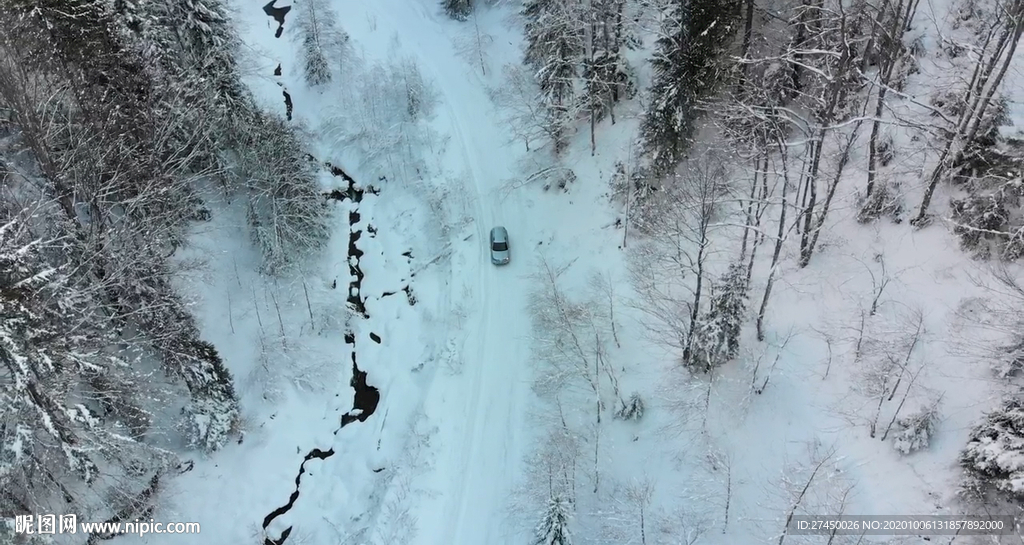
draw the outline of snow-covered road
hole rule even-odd
[[[512,543],[505,517],[506,506],[523,460],[530,377],[528,354],[529,319],[525,307],[532,248],[527,242],[529,230],[537,231],[536,218],[528,219],[522,197],[514,193],[502,199],[501,185],[513,174],[513,160],[520,151],[509,146],[507,134],[494,112],[479,70],[457,54],[450,34],[457,24],[441,18],[438,2],[383,0],[366,5],[377,17],[378,33],[397,35],[403,53],[413,55],[441,94],[438,124],[446,127],[454,148],[452,170],[470,174],[465,186],[474,205],[475,236],[455,251],[466,257],[467,268],[454,270],[451,286],[468,285],[473,296],[465,329],[454,334],[466,336],[462,376],[435,382],[424,401],[428,416],[439,428],[440,459],[433,460],[432,488],[437,500],[419,507],[417,544],[475,545]],[[513,259],[509,266],[492,267],[486,246],[490,228],[501,224],[509,229]]]

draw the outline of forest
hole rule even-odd
[[[996,332],[991,340],[964,338],[959,349],[987,365],[1005,396],[970,425],[967,443],[957,445],[957,497],[970,508],[1021,510],[1024,493],[1024,419],[1019,380],[1024,364],[1024,289],[1013,274],[1024,249],[1024,143],[1016,50],[1024,33],[1024,0],[953,0],[939,8],[911,0],[444,0],[429,4],[464,30],[456,48],[474,73],[499,83],[486,88],[511,148],[526,157],[500,189],[503,198],[529,190],[575,200],[582,185],[602,183],[621,241],[625,282],[598,268],[564,275],[576,259],[541,256],[525,281],[533,392],[545,415],[514,504],[533,517],[535,545],[695,543],[736,523],[732,458],[708,446],[698,460],[718,492],[687,501],[711,506],[699,513],[658,507],[657,475],[617,482],[610,446],[619,424],[639,426],[655,409],[674,421],[655,435],[710,437],[718,388],[739,388],[743,404],[775,389],[791,338],[772,330],[772,308],[801,272],[821,265],[854,229],[907,233],[948,232],[964,262],[995,269],[994,303],[972,325]],[[189,454],[213,457],[232,440],[241,444],[246,425],[237,380],[173,282],[190,264],[174,257],[189,246],[191,230],[221,213],[210,202],[240,203],[261,278],[287,280],[331,245],[334,215],[320,179],[331,167],[320,154],[326,142],[366,158],[383,185],[428,177],[429,161],[413,157],[443,140],[423,128],[441,100],[411,59],[363,69],[337,7],[327,0],[296,2],[287,27],[300,53],[301,82],[313,93],[344,86],[344,104],[316,130],[264,107],[244,81],[250,62],[228,5],[221,0],[0,0],[5,29],[0,36],[0,516],[75,512],[81,519],[118,522],[150,517]],[[943,419],[944,395],[927,380],[926,360],[936,355],[926,312],[893,300],[901,275],[879,248],[867,270],[869,293],[855,316],[813,331],[829,352],[823,380],[835,372],[862,404],[841,414],[850,427],[906,458],[928,450]],[[838,478],[836,451],[815,447],[785,479],[773,542],[784,545],[793,516],[815,511],[843,514],[852,485]],[[675,377],[668,395],[633,377],[626,348],[640,338],[669,355]],[[494,69],[489,53],[495,40],[479,18],[498,9],[522,40],[520,58]],[[437,210],[448,208],[465,189],[454,185],[421,197]],[[0,524],[0,543],[43,545],[46,537],[22,541]],[[615,156],[601,180],[578,173]],[[283,545],[291,527],[281,536],[259,535],[264,545]],[[414,307],[411,273],[401,288]],[[447,216],[442,233],[464,226]],[[641,327],[623,327],[623,316],[635,316]],[[827,543],[857,543],[833,533]],[[311,330],[315,314],[305,293]]]
[[[169,285],[175,271],[167,260],[185,241],[187,226],[210,218],[201,196],[205,190],[220,192],[246,203],[249,228],[267,274],[280,274],[305,253],[317,251],[328,238],[327,209],[314,177],[321,167],[306,151],[306,134],[260,108],[240,81],[236,57],[239,42],[220,1],[114,2],[16,1],[0,3],[7,27],[0,38],[0,342],[0,412],[3,448],[0,452],[0,510],[5,518],[21,513],[74,512],[100,520],[133,520],[145,515],[182,448],[219,449],[238,426],[239,410],[232,379],[215,347],[202,339],[188,308]]]

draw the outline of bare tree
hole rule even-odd
[[[1001,263],[982,270],[983,275],[972,275],[972,283],[983,290],[988,296],[984,298],[970,298],[963,301],[957,311],[959,327],[952,340],[954,354],[986,363],[996,376],[1003,379],[1010,379],[1021,375],[1024,368],[1024,318],[1020,311],[1024,302],[1024,287],[1020,284],[1017,273]]]
[[[885,1],[871,7],[876,13],[871,26],[870,39],[862,56],[861,74],[866,71],[868,62],[874,57],[878,59],[874,82],[875,105],[868,147],[867,179],[865,189],[865,196],[870,199],[874,189],[881,152],[879,139],[883,113],[886,107],[886,98],[889,90],[900,70],[907,70],[911,62],[902,38],[905,31],[911,23],[914,15],[915,2],[906,0]]]
[[[768,40],[758,48],[769,50],[756,54],[749,51],[750,26],[745,31],[745,58],[741,59],[740,86],[726,103],[725,109],[720,105],[716,108],[732,137],[749,147],[756,166],[771,146],[785,135],[800,135],[800,145],[790,144],[789,155],[798,156],[802,151],[804,158],[794,203],[799,211],[797,227],[800,237],[800,267],[809,263],[863,119],[846,126],[859,109],[857,68],[859,64],[858,49],[853,44],[859,35],[864,17],[860,10],[841,1],[805,1],[792,10],[789,32],[797,31],[791,41],[777,44],[777,40]],[[830,137],[839,130],[846,132],[829,182],[823,188],[821,182],[829,157],[825,152]],[[818,193],[823,190],[824,199]]]
[[[615,286],[615,281],[611,278],[611,273],[606,271],[605,273],[595,273],[591,276],[590,281],[591,290],[598,296],[605,300],[608,306],[608,320],[616,347],[621,348],[616,327],[615,308],[618,297]]]
[[[618,380],[607,355],[608,329],[608,316],[600,300],[575,301],[569,298],[559,285],[559,277],[571,264],[561,268],[554,267],[545,259],[541,259],[541,271],[534,276],[538,290],[531,295],[529,307],[533,320],[533,347],[538,360],[543,362],[535,384],[538,392],[547,399],[554,399],[558,402],[563,391],[584,392],[594,407],[594,419],[588,426],[587,438],[593,450],[593,471],[591,476],[595,494],[599,489],[601,473],[600,458],[602,431],[602,414],[606,407],[607,388],[603,385],[609,384],[615,399],[616,411],[621,411],[618,407],[627,407],[618,388]],[[561,425],[567,430],[568,426],[563,418]]]
[[[466,57],[468,61],[477,64],[481,71],[481,75],[487,77],[489,64],[487,51],[494,41],[494,36],[482,30],[479,23],[479,10],[472,10],[472,13],[466,17],[472,20],[472,29],[462,34],[454,40],[457,52]]]
[[[640,541],[642,545],[647,545],[647,530],[649,511],[654,494],[655,484],[651,479],[647,478],[631,481],[625,488],[624,498],[631,506],[637,522]]]
[[[834,447],[823,451],[820,445],[812,443],[807,446],[807,454],[798,461],[787,466],[776,485],[786,505],[782,514],[782,528],[778,535],[777,545],[784,545],[789,535],[790,525],[796,515],[826,513],[835,516],[843,516],[848,496],[853,485],[842,476]],[[828,541],[834,544],[836,536]]]
[[[329,229],[329,209],[319,190],[319,183],[316,175],[320,167],[304,155],[301,135],[290,129],[283,119],[267,115],[253,127],[248,136],[248,141],[239,163],[247,182],[248,198],[247,216],[252,230],[253,238],[264,257],[264,269],[272,274],[283,272],[323,247],[327,240]]]
[[[491,99],[498,108],[498,115],[505,120],[516,140],[520,140],[525,145],[526,151],[531,151],[531,143],[545,139],[553,139],[556,135],[552,132],[552,128],[548,121],[547,112],[540,100],[540,90],[527,68],[517,64],[507,64],[502,67],[504,78],[501,86],[489,90]]]
[[[758,359],[755,365],[752,373],[751,390],[757,394],[762,394],[769,383],[770,379],[782,356],[787,345],[794,335],[791,331],[780,344],[769,343],[770,347],[774,348],[775,354],[771,364],[763,377],[763,381],[760,380],[759,372],[763,354]]]
[[[521,508],[531,511],[535,511],[544,506],[549,498],[560,496],[575,504],[577,496],[577,484],[580,467],[579,460],[582,455],[581,439],[564,425],[554,425],[545,432],[528,461],[526,479],[517,499],[521,504]]]
[[[786,63],[743,61],[752,63],[752,69],[745,77],[750,83],[739,92],[735,92],[708,106],[728,138],[754,166],[754,173],[747,202],[741,247],[741,259],[747,251],[747,233],[754,233],[746,270],[746,284],[750,282],[758,246],[767,238],[774,238],[774,246],[767,281],[756,320],[757,337],[760,342],[764,340],[764,319],[778,267],[783,244],[805,218],[806,207],[800,208],[789,194],[792,186],[790,162],[794,147],[799,149],[800,144],[788,141],[789,133],[795,128],[807,132],[808,122],[797,115],[786,104],[792,72],[778,68]],[[773,206],[778,206],[777,232],[774,237],[761,227],[763,215]],[[790,207],[803,211],[791,224],[787,225]],[[832,89],[828,92],[842,95],[847,91]],[[837,99],[833,97],[826,103],[833,104]],[[814,133],[824,139],[825,132]],[[835,105],[828,115],[835,115]],[[781,188],[780,195],[775,194],[777,188]],[[804,176],[804,185],[810,184]],[[758,188],[758,174],[761,181]]]
[[[534,275],[538,289],[531,297],[529,307],[533,320],[534,348],[540,359],[547,364],[537,380],[543,392],[555,393],[568,386],[583,385],[596,398],[600,413],[600,372],[598,356],[602,351],[600,308],[587,302],[577,302],[569,298],[560,286],[558,279],[564,269],[557,268],[542,258],[539,271]]]
[[[350,83],[338,89],[338,101],[331,106],[327,117],[323,122],[325,136],[334,141],[336,145],[354,147],[361,152],[362,161],[375,169],[389,180],[410,183],[421,178],[421,172],[427,167],[423,158],[412,150],[434,146],[439,137],[419,122],[430,115],[437,103],[438,92],[420,70],[415,59],[400,55],[396,44],[387,62],[368,65],[361,60],[353,58],[343,67],[345,80]]]
[[[918,227],[927,224],[927,214],[935,188],[953,165],[959,162],[966,148],[972,144],[988,117],[988,110],[1008,70],[1024,31],[1024,0],[998,0],[991,8],[988,20],[992,22],[988,28],[982,31],[980,51],[968,85],[957,105],[958,113],[953,120],[944,115],[948,123],[944,145],[928,179],[928,183],[917,215],[910,222]]]
[[[650,239],[634,249],[630,265],[630,274],[638,296],[636,305],[647,317],[646,324],[657,343],[681,350],[682,363],[689,366],[693,361],[692,348],[704,294],[708,259],[713,251],[713,233],[720,203],[728,188],[728,175],[719,157],[705,155],[687,164],[675,178],[662,189],[660,196],[660,213],[651,219]]]
[[[914,310],[904,315],[896,315],[893,320],[871,325],[865,339],[864,356],[864,363],[860,372],[858,390],[871,399],[872,410],[871,415],[867,420],[870,436],[875,437],[879,419],[885,403],[891,402],[900,390],[901,385],[906,387],[902,401],[906,400],[924,366],[912,362],[916,351],[923,342],[924,328],[922,311]],[[896,415],[902,407],[901,403],[895,411]]]
[[[797,224],[799,217],[787,231],[786,226],[787,208],[791,205],[787,199],[787,191],[790,184],[789,173],[788,152],[786,143],[779,141],[778,145],[780,162],[782,169],[782,189],[780,199],[779,214],[777,222],[777,232],[768,277],[756,320],[757,339],[764,342],[765,337],[763,324],[768,303],[774,283],[775,276],[778,269],[782,246],[789,234]]]
[[[732,506],[733,498],[733,472],[731,456],[727,453],[718,451],[712,449],[707,452],[706,460],[711,471],[717,473],[719,472],[724,473],[723,483],[722,500],[722,534],[727,533],[730,517],[730,510]]]
[[[800,267],[809,263],[817,237],[828,213],[831,201],[848,160],[850,151],[861,123],[857,122],[840,154],[836,170],[817,220],[813,217],[818,209],[818,192],[826,137],[840,124],[854,114],[859,102],[856,92],[859,80],[855,75],[858,62],[855,49],[849,44],[859,30],[860,13],[848,13],[842,1],[833,3],[805,3],[800,12],[802,33],[806,28],[806,35],[782,55],[785,60],[793,64],[798,71],[807,66],[807,81],[797,82],[800,100],[810,113],[807,120],[794,116],[795,126],[807,135],[808,158],[801,176],[804,195],[800,204],[802,218]]]

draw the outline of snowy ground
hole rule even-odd
[[[433,108],[416,129],[424,139],[406,154],[368,160],[353,147],[340,146],[332,128],[364,84],[353,78],[314,92],[303,85],[287,18],[281,39],[273,38],[277,24],[256,5],[236,5],[240,32],[252,51],[250,85],[267,107],[284,113],[281,82],[294,103],[294,119],[318,136],[318,158],[342,168],[367,190],[361,203],[337,202],[337,233],[323,259],[277,284],[254,273],[238,210],[228,206],[197,234],[185,259],[202,258],[207,266],[182,276],[182,292],[193,294],[204,337],[216,345],[238,380],[246,419],[244,442],[230,445],[173,481],[156,520],[202,522],[203,533],[187,538],[194,544],[263,543],[265,516],[290,504],[264,531],[275,540],[289,527],[288,544],[495,545],[525,543],[539,512],[516,501],[528,473],[525,462],[549,420],[531,388],[534,376],[527,299],[540,258],[567,266],[566,286],[582,286],[591,272],[607,272],[625,300],[629,296],[622,237],[607,191],[614,162],[625,156],[637,121],[626,107],[615,127],[604,121],[598,133],[598,154],[591,158],[588,137],[582,130],[566,159],[579,178],[567,194],[531,186],[507,192],[509,181],[522,174],[524,150],[510,135],[486,90],[500,84],[500,67],[520,60],[520,36],[506,24],[507,9],[482,7],[476,21],[486,38],[484,56],[472,54],[473,24],[448,21],[434,0],[335,0],[340,25],[350,36],[354,66],[410,59],[437,94]],[[685,382],[669,357],[646,340],[637,314],[624,303],[617,312],[621,345],[614,352],[624,392],[639,391],[648,401],[648,414],[641,423],[609,422],[597,457],[605,491],[596,497],[621,497],[616,486],[648,480],[654,483],[649,543],[682,543],[686,532],[704,531],[702,543],[764,543],[778,535],[790,501],[788,492],[823,451],[836,450],[827,472],[838,491],[853,483],[847,514],[917,514],[950,512],[958,472],[955,455],[976,418],[995,403],[1001,389],[987,368],[956,352],[961,313],[991,293],[973,284],[968,275],[984,278],[941,226],[915,232],[902,225],[856,226],[851,195],[836,206],[835,221],[811,267],[799,271],[786,251],[767,319],[767,343],[759,344],[745,331],[745,356],[719,373],[706,399],[704,383]],[[941,393],[943,418],[931,450],[904,459],[868,432],[869,397],[851,389],[861,371],[853,360],[854,329],[884,279],[876,327],[904,327],[918,311],[923,318],[922,341],[913,362],[929,362],[912,404]],[[595,500],[577,517],[608,543],[640,542],[633,528],[638,517],[626,503],[599,509]],[[382,396],[373,416],[340,429],[340,417],[353,408],[352,347],[358,364]],[[349,234],[358,230],[367,320],[346,311]],[[511,232],[512,264],[499,268],[490,265],[486,245],[488,230],[502,224]],[[173,543],[181,536],[120,537],[122,543]],[[325,189],[344,186],[341,179],[324,174]],[[755,373],[758,385],[771,374],[763,393],[752,392]],[[766,263],[755,271],[755,286],[764,279]],[[884,428],[892,411],[888,404],[880,419]],[[356,343],[345,343],[346,320]],[[348,223],[353,208],[360,214],[356,226]]]

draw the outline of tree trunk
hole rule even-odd
[[[976,136],[986,112],[996,91],[1002,82],[1015,54],[1016,49],[1024,32],[1024,1],[1018,0],[1016,4],[1017,13],[1013,17],[1014,24],[1013,33],[1009,48],[999,72],[989,86],[987,91],[974,113],[974,123],[966,137],[965,142],[972,142]]]
[[[803,229],[801,230],[800,249],[801,261],[805,260],[809,261],[810,256],[809,247],[810,230],[813,219],[813,215],[816,204],[817,191],[817,178],[820,167],[821,154],[827,129],[822,127],[818,129],[817,138],[812,147],[812,162],[807,176],[804,196],[806,201],[802,205],[802,217]]]
[[[881,29],[887,7],[889,2],[886,0],[883,5],[879,7],[872,28],[870,37],[862,55],[860,69],[861,72],[867,72],[869,61],[875,47],[878,32]]]
[[[835,174],[830,184],[821,210],[814,225],[811,229],[811,238],[806,253],[801,251],[801,257],[799,263],[801,268],[806,267],[809,263],[830,208],[830,206],[844,170],[848,162],[851,150],[863,121],[858,121],[853,130],[844,148]]]
[[[754,200],[756,193],[758,177],[758,172],[757,168],[760,164],[761,158],[759,154],[754,160],[754,175],[751,184],[751,189],[745,213],[745,223],[742,237],[740,259],[741,263],[746,258],[746,254],[748,243],[748,238],[753,219],[752,215]]]
[[[904,24],[903,28],[904,32],[910,31],[913,27],[911,26],[919,4],[919,0],[910,0],[907,5],[907,10],[903,17]]]
[[[593,1],[589,2],[588,18],[591,20],[587,26],[588,30],[586,54],[590,62],[590,78],[599,78],[601,77],[594,64],[596,45],[596,14]],[[596,143],[595,138],[597,109],[600,101],[592,94],[595,86],[591,83],[587,97],[589,102],[590,118],[590,132],[591,154],[592,158],[596,153]]]
[[[699,315],[699,311],[702,293],[703,275],[703,264],[707,243],[706,231],[702,229],[701,238],[696,261],[696,285],[694,291],[690,320],[683,357],[686,364],[690,364],[692,356],[692,343]],[[704,221],[703,217],[700,221]]]
[[[867,181],[865,191],[865,196],[869,198],[874,188],[875,179],[877,174],[877,141],[880,124],[879,119],[883,111],[885,96],[885,88],[881,87],[878,93],[872,128],[869,140],[869,151],[867,175]]]
[[[1014,54],[1024,29],[1023,13],[1024,9],[1024,1],[1016,0],[1009,21],[1005,24],[995,51],[989,59],[973,87],[980,93],[971,107],[964,110],[954,132],[949,137],[937,164],[932,172],[917,215],[910,223],[921,228],[927,223],[926,219],[931,200],[938,183],[951,165],[956,163],[961,156],[962,150],[970,145],[977,132],[992,97],[1002,81]],[[1013,38],[999,73],[989,82],[991,74],[1006,48],[1011,32]],[[950,159],[956,144],[967,127],[971,130],[963,137],[954,159]],[[979,59],[979,64],[985,59]],[[987,92],[982,93],[987,87]]]
[[[886,26],[886,50],[879,53],[882,55],[879,76],[879,88],[876,95],[876,102],[869,141],[869,151],[867,180],[865,194],[870,196],[874,188],[875,179],[877,175],[878,137],[880,126],[880,118],[884,111],[885,99],[897,58],[896,54],[900,51],[902,22],[900,18],[903,12],[902,1],[894,8],[894,19],[891,24]],[[880,10],[876,25],[880,25],[884,10]],[[873,35],[872,44],[875,39]]]
[[[788,168],[787,163],[787,152],[785,148],[785,143],[779,142],[780,153],[782,156],[784,177],[783,178],[783,186],[781,200],[781,208],[778,225],[778,231],[776,240],[769,274],[765,290],[759,310],[756,322],[757,341],[764,341],[763,321],[773,285],[774,277],[776,272],[779,259],[785,231],[785,224],[787,205]]]
[[[996,66],[1006,47],[1013,29],[1011,27],[1012,23],[1004,25],[995,49],[978,78],[975,87],[971,88],[972,94],[972,101],[969,107],[965,108],[966,115],[962,117],[962,122],[957,128],[957,134],[963,134],[967,133],[971,121],[975,116],[983,96],[986,87]]]
[[[766,151],[763,156],[762,179],[762,188],[760,197],[755,207],[754,225],[758,230],[755,235],[751,248],[750,258],[748,262],[745,283],[745,287],[749,288],[752,275],[752,271],[755,260],[757,249],[764,238],[764,234],[760,232],[761,223],[761,219],[766,208],[766,201],[768,193],[767,180],[767,171],[769,159],[769,155]]]
[[[741,58],[747,58],[752,40],[752,31],[755,5],[753,0],[746,0],[745,4],[746,6],[745,15],[744,30],[741,53]],[[745,84],[746,76],[748,72],[749,65],[746,63],[742,63],[739,85],[740,90]]]

